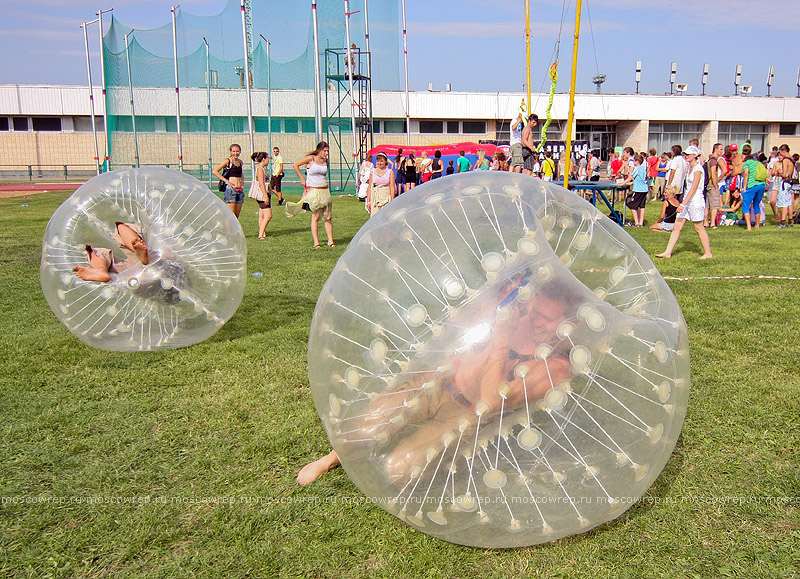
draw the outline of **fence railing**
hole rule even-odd
[[[68,164],[66,165],[0,165],[0,181],[8,182],[65,181],[83,182],[98,174],[95,165],[86,165]],[[209,180],[210,169],[216,168],[205,164],[183,164],[183,172],[191,175],[203,182],[210,183],[211,189],[216,189],[217,180],[214,176]],[[332,162],[328,175],[329,181],[333,184],[344,180],[344,172],[349,169]],[[284,183],[291,186],[300,185],[290,164],[285,164],[284,169],[285,176]],[[252,178],[249,163],[245,161],[244,166],[245,181],[249,183]],[[148,166],[156,166],[177,169],[178,163],[170,164],[148,164]],[[119,169],[136,167],[131,164],[114,164],[111,169]],[[332,192],[342,194],[354,193],[355,186],[345,191],[337,191],[335,187]]]

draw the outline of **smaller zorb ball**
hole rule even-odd
[[[216,332],[236,311],[242,299],[246,282],[246,242],[239,222],[227,206],[202,183],[190,175],[167,168],[146,167],[113,171],[92,178],[64,202],[51,217],[44,235],[40,272],[42,289],[52,310],[71,332],[87,345],[106,350],[131,351],[177,348],[201,342]],[[147,266],[138,262],[111,276],[110,282],[85,281],[75,276],[73,266],[90,266],[86,246],[111,250],[118,259],[125,259],[115,235],[117,222],[141,226],[149,257]]]
[[[332,443],[352,481],[374,502],[425,533],[456,543],[489,548],[532,545],[583,532],[619,516],[647,491],[668,460],[679,435],[689,396],[689,361],[687,329],[675,297],[644,251],[625,231],[578,196],[557,185],[519,174],[479,172],[436,180],[394,200],[364,226],[338,262],[318,300],[309,340],[309,371],[314,401]]]

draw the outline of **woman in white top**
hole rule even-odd
[[[287,216],[291,217],[300,212],[296,210],[298,205],[312,213],[311,228],[314,249],[320,248],[318,233],[318,225],[321,217],[324,221],[324,226],[327,237],[327,246],[335,247],[333,240],[332,215],[332,200],[326,179],[329,147],[326,142],[320,141],[315,150],[292,165],[304,189],[303,198],[300,203],[287,203]],[[306,176],[302,174],[299,168],[304,165],[306,166]]]
[[[259,232],[258,239],[265,239],[265,235],[266,228],[272,217],[271,204],[271,195],[268,189],[265,174],[265,170],[270,162],[270,158],[266,152],[255,152],[250,158],[256,162],[256,168],[255,177],[251,185],[248,196],[256,201],[259,206]]]
[[[703,225],[705,209],[705,201],[703,195],[703,188],[705,177],[705,171],[698,159],[700,152],[696,146],[689,146],[684,153],[687,159],[689,166],[685,181],[685,188],[687,192],[682,203],[672,198],[670,202],[676,203],[679,211],[666,250],[660,254],[655,255],[660,258],[670,258],[684,224],[687,220],[691,220],[700,239],[703,250],[702,259],[708,259],[712,257],[708,235]]]

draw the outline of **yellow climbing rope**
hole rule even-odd
[[[551,110],[553,104],[558,75],[557,69],[558,65],[557,61],[552,63],[549,69],[549,75],[551,79],[551,86],[549,95],[549,99],[546,111],[546,121],[542,128],[541,136],[541,140],[535,151],[539,152],[542,150],[547,141],[547,130],[552,121]]]

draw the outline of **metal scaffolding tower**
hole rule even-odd
[[[370,53],[356,49],[351,49],[353,61],[352,90],[354,96],[351,99],[350,84],[350,69],[347,65],[347,48],[325,49],[326,113],[324,124],[330,149],[329,159],[331,170],[329,174],[329,183],[333,191],[345,191],[349,186],[357,188],[358,184],[356,176],[360,164],[374,145],[371,81],[366,71],[370,70]],[[356,150],[351,153],[352,146],[348,144],[352,134],[353,119],[355,120],[356,142]]]

